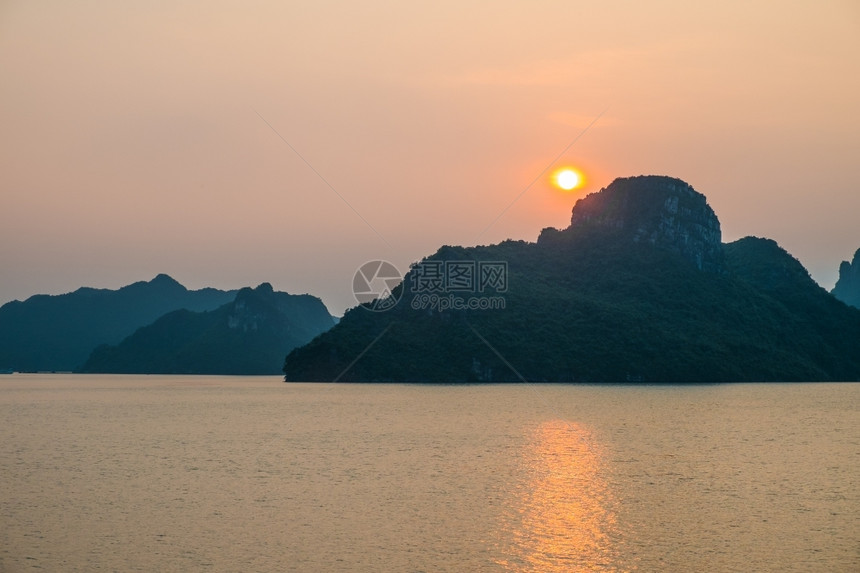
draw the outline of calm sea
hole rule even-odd
[[[322,571],[685,571],[860,571],[860,384],[746,384],[678,387],[506,385],[468,386],[285,384],[277,378],[45,375],[0,375],[0,571]]]

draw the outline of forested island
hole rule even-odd
[[[567,229],[544,229],[536,242],[514,241],[470,248],[445,246],[413,267],[391,295],[398,302],[385,312],[371,312],[361,307],[351,308],[334,328],[287,355],[284,365],[285,381],[481,383],[485,381],[687,383],[759,381],[860,381],[860,310],[848,306],[817,285],[803,266],[771,239],[750,237],[723,245],[719,221],[704,196],[679,179],[659,175],[616,179],[612,184],[577,201]],[[505,262],[506,282],[471,292],[436,290],[436,301],[453,297],[504,300],[504,307],[446,309],[423,304],[432,298],[420,287],[428,264],[470,264],[479,269],[482,263]]]

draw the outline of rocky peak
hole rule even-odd
[[[242,288],[237,294],[228,317],[228,327],[232,329],[239,328],[245,331],[252,330],[256,331],[271,312],[270,298],[272,298],[273,290],[270,284],[264,283],[254,289],[247,287]]]
[[[844,261],[840,264],[839,271],[839,277],[831,293],[838,299],[847,304],[860,308],[860,248],[854,254],[852,262]]]
[[[186,290],[184,286],[167,274],[161,273],[148,282],[152,286],[157,286],[165,289]]]
[[[584,227],[598,227],[616,232],[636,243],[646,243],[681,255],[692,262],[700,270],[711,272],[723,272],[723,254],[719,220],[704,196],[682,180],[663,176],[639,176],[617,179],[608,186],[577,201],[572,211],[571,228]]]

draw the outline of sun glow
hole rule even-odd
[[[577,169],[566,167],[555,172],[553,176],[554,184],[562,190],[569,191],[577,188],[581,186],[583,182],[583,176]]]

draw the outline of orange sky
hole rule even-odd
[[[82,0],[31,2],[6,0],[0,8],[0,303],[38,293],[62,293],[83,285],[113,288],[165,272],[189,287],[234,288],[269,281],[279,290],[320,295],[335,315],[354,304],[350,285],[355,269],[369,259],[386,258],[402,269],[444,244],[491,243],[507,238],[534,240],[543,226],[566,227],[577,194],[561,194],[542,178],[482,235],[483,231],[596,116],[605,112],[557,163],[578,165],[588,177],[587,193],[622,175],[659,174],[681,177],[706,195],[720,218],[725,242],[750,234],[773,238],[802,262],[822,285],[831,289],[839,264],[860,246],[860,6],[854,0],[811,2],[503,2],[210,2],[133,3]],[[267,121],[338,193],[334,192],[266,125]]]

